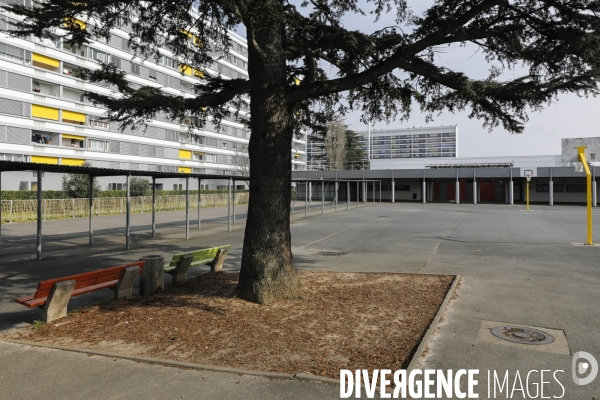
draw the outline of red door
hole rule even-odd
[[[492,179],[481,179],[480,181],[479,179],[480,189],[480,197],[481,201],[494,201],[495,199],[494,183]]]

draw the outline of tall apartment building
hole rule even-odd
[[[158,62],[136,58],[128,45],[130,26],[125,20],[120,28],[111,30],[110,38],[99,38],[88,45],[74,46],[58,36],[50,34],[41,39],[31,37],[24,39],[0,33],[0,160],[67,165],[81,165],[87,161],[94,167],[147,171],[180,172],[183,178],[157,181],[158,189],[183,189],[186,172],[229,175],[238,173],[240,169],[235,160],[246,152],[251,132],[235,116],[223,121],[219,130],[209,121],[203,129],[188,133],[189,120],[173,121],[159,114],[146,126],[120,132],[118,124],[102,121],[105,110],[91,104],[82,93],[88,91],[109,94],[113,88],[108,84],[91,84],[74,77],[74,72],[81,67],[93,69],[101,62],[111,62],[122,69],[133,87],[150,86],[158,87],[168,94],[189,97],[195,96],[194,85],[202,82],[202,73],[179,63],[167,48],[160,48],[161,57]],[[248,79],[247,41],[230,31],[233,47],[229,53],[209,66],[208,72],[222,77]],[[5,190],[31,190],[36,180],[31,172],[3,174],[1,187]],[[291,161],[295,170],[303,169],[306,162],[306,135],[296,135],[291,147]],[[98,178],[104,189],[122,189],[125,181],[124,177]],[[60,175],[47,173],[44,179],[44,189],[60,189]],[[0,10],[0,29],[10,29],[18,17]],[[214,189],[228,182],[208,181],[202,189]],[[240,112],[240,118],[249,114],[249,103]],[[7,5],[14,0],[0,0]],[[25,4],[31,5],[31,0],[23,0]],[[86,30],[84,22],[77,21]]]

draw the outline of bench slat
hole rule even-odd
[[[118,282],[118,279],[99,284],[87,286],[73,291],[70,297],[73,297],[84,294],[103,289],[115,287]],[[35,298],[32,296],[29,296],[14,300],[18,303],[22,304],[31,308],[36,307],[43,306],[46,301],[48,296],[43,297],[39,298]]]
[[[171,267],[176,267],[179,260],[182,256],[189,254],[193,254],[194,258],[192,262],[192,266],[197,265],[205,264],[203,260],[209,259],[212,260],[217,254],[220,249],[230,249],[232,245],[226,245],[205,249],[201,249],[196,251],[174,254],[168,266]]]
[[[202,265],[207,265],[213,262],[214,258],[215,257],[211,258],[210,258],[197,261],[193,261],[190,266],[190,267]],[[173,272],[176,268],[176,266],[167,266],[163,268],[166,273],[170,273]]]
[[[117,280],[121,274],[123,269],[132,266],[140,266],[140,274],[145,263],[144,260],[130,263],[95,271],[88,272],[40,282],[34,297],[37,298],[47,297],[55,283],[67,280],[75,280],[76,282],[75,290],[80,288],[85,287],[99,283],[98,281],[100,276],[108,278],[108,280],[115,280],[114,276],[117,275]]]

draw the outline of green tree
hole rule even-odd
[[[131,177],[130,180],[130,196],[145,196],[148,192],[150,188],[150,184],[148,180],[144,178],[140,177]]]
[[[62,189],[69,198],[89,198],[90,176],[86,174],[81,174],[69,173],[62,176]],[[98,192],[102,190],[101,185],[92,178],[93,184],[93,197],[97,197]],[[92,166],[87,162],[83,165],[88,168]]]
[[[106,107],[111,120],[126,124],[143,123],[161,111],[175,121],[190,117],[191,127],[200,127],[210,116],[218,122],[251,97],[251,136],[249,148],[251,179],[250,198],[237,296],[261,303],[297,296],[298,281],[294,271],[290,229],[291,171],[290,146],[294,132],[303,125],[321,130],[334,112],[344,115],[349,109],[361,110],[372,122],[408,117],[415,101],[428,118],[438,112],[470,109],[470,117],[479,118],[488,129],[500,125],[512,132],[522,132],[527,109],[538,110],[562,93],[597,95],[600,70],[600,2],[593,0],[558,1],[552,0],[436,0],[421,16],[412,13],[405,0],[310,0],[295,4],[281,0],[152,0],[142,1],[108,0],[65,1],[48,0],[29,7],[14,5],[5,7],[25,18],[11,34],[40,36],[61,26],[71,42],[82,43],[93,36],[109,37],[111,29],[125,21],[134,53],[151,61],[160,57],[158,46],[167,46],[181,63],[203,72],[206,78],[195,99],[172,95],[155,86],[132,87],[117,66],[105,63],[99,70],[83,70],[80,76],[92,82],[108,81],[116,86],[120,95],[85,94],[90,99]],[[232,44],[226,30],[244,24],[248,43],[249,79],[227,79],[207,70],[216,57],[227,57]],[[443,49],[447,52],[467,42],[476,45],[492,66],[484,80],[440,65],[436,53]],[[345,29],[343,19],[347,14],[364,17],[364,27],[385,13],[394,13],[396,23],[371,33]],[[502,75],[501,68],[517,66],[513,73]],[[88,24],[84,30],[75,18]],[[348,102],[340,102],[343,94]],[[190,30],[196,37],[190,40]]]
[[[367,154],[358,139],[358,135],[352,130],[347,129],[346,134],[345,165],[345,169],[352,169],[354,163],[361,163],[365,161]]]

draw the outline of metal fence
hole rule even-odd
[[[42,200],[42,215],[44,220],[89,217],[89,199],[79,198],[77,199],[54,199]],[[2,200],[0,204],[2,213],[1,217],[2,223],[25,222],[37,220],[37,200]],[[93,208],[93,214],[97,216],[124,214],[126,210],[126,197],[102,197],[94,199]],[[156,196],[156,212],[179,210],[185,209],[185,195],[173,195],[171,196]],[[152,211],[152,197],[148,196],[130,197],[130,213],[143,213]],[[215,193],[211,194],[201,194],[201,207],[213,207],[227,205],[227,193]],[[235,193],[235,204],[247,204],[249,196],[248,192]],[[197,194],[192,194],[190,198],[190,208],[198,208]]]

